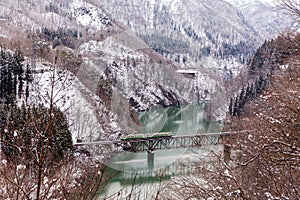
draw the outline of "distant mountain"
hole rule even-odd
[[[244,64],[252,54],[265,40],[273,37],[291,25],[288,19],[276,6],[275,1],[269,0],[206,0],[197,1],[191,0],[109,0],[103,0],[102,4],[116,20],[120,21],[132,30],[150,46],[165,57],[178,63],[181,67],[202,68],[210,68],[227,78],[234,76],[239,73]]]
[[[221,0],[203,0],[199,1],[189,0],[158,0],[154,1],[144,0],[103,0],[102,3],[115,19],[122,22],[144,40],[147,44],[165,57],[179,63],[182,67],[205,68],[211,68],[215,71],[227,73],[231,69],[236,74],[248,58],[263,41],[261,35],[247,22],[242,14],[235,8],[231,5]]]
[[[277,4],[276,0],[223,0],[227,2],[228,2],[233,5],[237,7],[240,7],[247,4],[254,4],[261,3],[265,5],[272,6],[276,6]]]
[[[278,3],[274,0],[254,0],[256,1],[250,0],[224,0],[231,4],[239,10],[243,14],[245,18],[259,33],[262,37],[267,38],[272,38],[288,28],[291,28],[293,25],[292,20],[278,7]]]

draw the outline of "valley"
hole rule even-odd
[[[118,146],[105,149],[96,159],[87,147],[76,149],[75,144],[108,141],[117,141],[129,134],[165,132],[172,132],[173,136],[200,134],[225,131],[240,132],[253,129],[260,133],[257,129],[265,130],[266,137],[260,140],[271,146],[270,167],[277,158],[276,149],[285,145],[293,159],[297,159],[298,143],[291,144],[290,136],[297,139],[298,125],[298,93],[299,37],[299,15],[283,3],[295,5],[296,11],[300,9],[296,0],[283,0],[279,2],[267,0],[248,1],[232,0],[85,0],[0,0],[0,122],[1,144],[0,183],[4,189],[0,193],[0,199],[113,199],[114,192],[118,195],[115,199],[140,199],[133,196],[134,184],[126,187],[129,192],[108,191],[106,185],[118,185],[117,190],[122,191],[121,183],[126,182],[126,170],[146,168],[146,155],[121,153],[117,159],[106,162],[111,152],[123,150]],[[258,147],[267,148],[257,141],[253,142],[251,137],[260,138],[257,134],[247,133],[249,137],[239,136],[222,138],[223,145],[210,148],[206,147],[157,152],[157,168],[163,168],[169,165],[182,166],[175,161],[182,155],[189,162],[198,155],[205,160],[208,155],[214,154],[216,161],[197,166],[203,174],[171,174],[165,184],[165,190],[160,194],[155,190],[153,194],[165,199],[168,190],[177,191],[170,199],[201,199],[234,196],[238,198],[256,196],[280,195],[269,188],[262,195],[237,186],[225,178],[236,176],[236,183],[244,184],[239,178],[244,176],[237,168],[251,165],[259,156],[252,158],[248,148],[258,151]],[[267,115],[262,104],[268,102],[267,108],[271,107],[270,99],[276,104],[286,106],[293,105],[292,114],[279,108],[278,117],[272,116],[263,118],[268,129],[252,115]],[[118,181],[113,182],[110,174],[106,174],[106,166],[125,173]],[[191,183],[191,179],[201,190],[197,193],[187,184],[189,194],[182,192],[181,181]],[[272,83],[292,88],[282,95]],[[208,181],[209,175],[221,180],[220,186]],[[235,152],[225,159],[222,154],[229,149]],[[284,116],[288,119],[284,128],[278,123]],[[269,138],[282,142],[273,145]],[[288,192],[291,198],[298,192]],[[97,194],[103,190],[106,196]],[[251,175],[253,169],[246,168]],[[292,98],[285,100],[284,95]],[[257,126],[250,121],[257,121]],[[185,181],[190,176],[196,177]],[[300,190],[296,184],[295,191]]]

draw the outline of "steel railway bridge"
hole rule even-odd
[[[98,155],[102,153],[103,148],[108,149],[113,149],[113,147],[117,148],[121,148],[126,151],[133,152],[139,152],[159,150],[163,149],[186,148],[200,147],[204,145],[214,145],[222,143],[222,138],[229,135],[239,133],[241,132],[221,132],[219,133],[207,133],[192,135],[178,136],[155,138],[139,139],[135,139],[123,141],[119,140],[111,141],[87,142],[80,143],[76,143],[74,147],[85,147],[92,151],[93,154]]]
[[[83,149],[90,153],[95,157],[103,155],[106,155],[106,157],[111,157],[108,155],[111,155],[121,151],[138,152],[148,152],[147,157],[148,164],[148,168],[153,168],[154,164],[154,151],[157,150],[169,149],[182,148],[195,148],[208,145],[213,145],[222,144],[222,139],[227,136],[234,134],[242,133],[240,132],[222,132],[218,133],[205,133],[201,134],[180,136],[164,137],[157,138],[137,139],[128,140],[124,141],[120,140],[112,141],[86,142],[88,143],[76,143],[75,146],[78,149]],[[224,146],[223,158],[226,162],[226,158],[230,157],[230,151]],[[242,132],[247,132],[246,130]]]
[[[127,140],[123,145],[124,150],[134,152],[152,151],[156,150],[167,149],[182,148],[186,148],[199,147],[205,145],[212,145],[219,144],[221,140],[221,134],[203,134],[201,135],[193,135],[181,136],[165,137],[149,139],[131,140]]]

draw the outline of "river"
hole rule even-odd
[[[164,179],[166,180],[186,169],[182,169],[178,170],[178,166],[184,162],[191,162],[195,158],[199,159],[199,154],[202,157],[207,159],[210,151],[204,148],[192,149],[180,149],[158,150],[154,152],[154,166],[149,169],[147,159],[147,152],[139,153],[123,152],[113,157],[107,164],[108,169],[113,171],[118,174],[117,176],[108,183],[105,189],[102,193],[99,199],[115,194],[122,190],[122,195],[126,196],[126,194],[131,192],[133,183],[144,192],[138,199],[143,199],[149,196],[148,192],[153,192],[159,187],[161,178],[157,178],[158,173],[164,173]],[[205,108],[205,104],[195,104],[180,107],[156,108],[149,111],[140,113],[139,118],[143,125],[140,131],[144,133],[167,132],[171,132],[175,135],[193,135],[198,133],[219,132],[222,124],[212,122],[206,118]],[[217,146],[207,148],[222,148]],[[120,195],[118,199],[122,199]]]

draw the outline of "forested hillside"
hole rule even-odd
[[[190,0],[184,1],[179,0],[173,1],[168,0],[150,1],[143,0],[139,1],[132,0],[126,1],[114,1],[108,0],[103,2],[103,6],[117,19],[132,30],[150,46],[166,58],[173,60],[182,67],[195,68],[204,68],[211,69],[220,74],[225,78],[229,78],[236,75],[263,40],[262,35],[256,30],[245,20],[243,15],[231,5],[223,1],[219,0],[207,1],[209,0],[195,1]]]
[[[299,167],[300,157],[300,98],[299,94],[300,88],[300,53],[299,49],[300,39],[300,34],[291,34],[283,35],[271,41],[267,42],[259,49],[253,59],[248,71],[250,77],[255,77],[256,83],[246,90],[242,89],[237,97],[238,101],[230,105],[229,114],[224,129],[226,131],[240,131],[240,134],[231,135],[223,138],[225,146],[224,149],[224,160],[220,157],[220,164],[214,165],[213,169],[200,166],[202,172],[194,176],[187,176],[175,179],[176,186],[171,184],[168,190],[174,191],[176,196],[182,198],[197,198],[244,199],[298,199],[300,195],[300,187],[299,183],[300,175]],[[259,81],[261,76],[265,77],[264,81]]]
[[[300,36],[297,34],[288,33],[285,35],[281,35],[274,39],[265,42],[257,51],[253,57],[250,61],[249,65],[246,69],[244,73],[240,74],[241,75],[231,82],[239,87],[231,98],[228,112],[231,115],[236,116],[240,114],[243,110],[244,105],[250,100],[258,97],[262,93],[269,82],[271,77],[279,70],[286,67],[287,63],[290,58],[296,58],[299,54],[299,40]],[[232,85],[228,86],[231,87]]]

